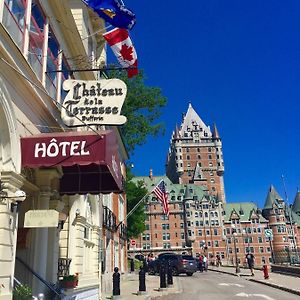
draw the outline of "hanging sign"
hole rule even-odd
[[[59,216],[59,212],[55,210],[30,210],[25,213],[24,224],[24,228],[30,228],[49,227],[56,227],[58,226]]]
[[[127,91],[127,87],[125,83],[118,79],[109,79],[107,80],[90,81],[74,80],[66,80],[63,84],[63,89],[68,91],[63,103],[63,107],[61,111],[61,116],[64,123],[70,127],[75,127],[89,125],[123,125],[128,119],[124,116],[120,115]]]

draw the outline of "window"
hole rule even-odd
[[[169,243],[163,243],[163,248],[166,249],[170,249],[171,248],[171,244]]]
[[[170,229],[170,225],[168,224],[162,224],[162,229],[165,230],[166,230]]]
[[[208,156],[208,159],[212,159],[212,155],[210,153]]]
[[[163,233],[163,240],[170,240],[170,233]]]
[[[188,154],[186,157],[187,160],[190,160],[190,156]]]
[[[201,236],[202,236],[202,230],[198,230],[198,235]]]

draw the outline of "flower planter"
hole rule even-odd
[[[60,286],[63,288],[73,288],[77,287],[78,283],[78,277],[70,278],[67,277],[60,281]]]

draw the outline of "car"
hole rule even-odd
[[[156,260],[148,262],[148,274],[153,275],[159,273],[162,265],[168,266],[170,267],[172,271],[172,275],[186,274],[188,276],[192,276],[197,270],[197,265],[196,261],[193,256],[188,255],[184,255],[173,253],[161,253]]]

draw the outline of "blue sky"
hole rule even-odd
[[[263,206],[269,186],[273,184],[279,193],[284,197],[284,190],[281,175],[284,174],[289,202],[293,201],[300,182],[300,140],[299,136],[300,84],[300,1],[262,0],[195,0],[185,1],[154,0],[150,1],[124,0],[126,6],[137,14],[137,23],[130,33],[138,55],[139,67],[145,70],[148,85],[160,87],[169,102],[163,111],[161,119],[166,125],[166,134],[155,139],[149,138],[146,144],[137,148],[131,160],[134,165],[134,175],[148,175],[149,169],[153,169],[154,175],[161,175],[165,173],[165,160],[172,131],[181,120],[181,114],[187,111],[189,101],[206,124],[212,126],[215,121],[222,139],[225,164],[225,190],[228,202],[251,201]]]

